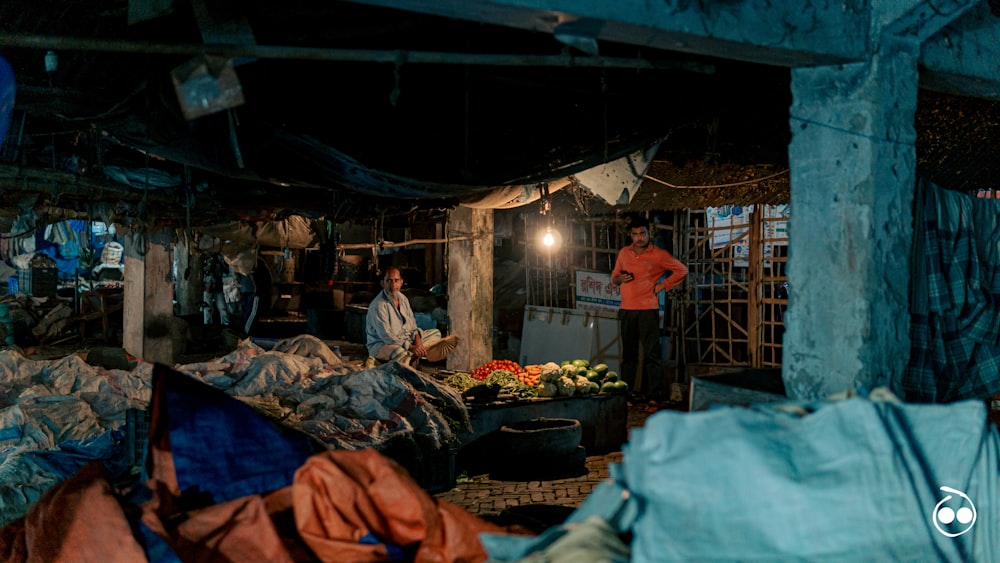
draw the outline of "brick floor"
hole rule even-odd
[[[598,483],[608,477],[608,464],[622,461],[622,451],[617,451],[601,455],[588,456],[585,463],[586,474],[547,480],[513,481],[492,479],[488,473],[468,476],[460,476],[454,489],[434,495],[461,507],[471,513],[484,516],[494,516],[508,508],[529,504],[546,504],[577,508]],[[645,405],[629,406],[629,428],[641,426],[649,415],[656,410]]]
[[[622,452],[615,452],[600,456],[588,456],[586,462],[587,474],[576,477],[568,477],[542,481],[515,481],[493,480],[486,474],[460,478],[455,488],[435,496],[459,506],[474,514],[483,515],[494,515],[510,507],[535,503],[574,507],[578,507],[600,480],[608,478],[608,464],[621,461]]]

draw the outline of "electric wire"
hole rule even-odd
[[[682,189],[708,189],[732,187],[757,183],[777,177],[782,175],[788,173],[790,169],[786,169],[777,173],[760,178],[740,182],[724,184],[710,185],[687,186],[675,185],[651,176],[647,175],[644,178],[655,182],[671,188]]]

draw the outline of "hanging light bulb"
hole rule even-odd
[[[543,237],[542,242],[544,246],[551,248],[555,243],[555,237],[552,231],[552,227],[548,227]]]
[[[550,225],[543,230],[538,231],[536,240],[539,250],[549,252],[557,250],[562,246],[562,236],[559,230]]]
[[[551,211],[551,203],[547,183],[542,183],[540,187],[540,213],[543,217],[550,216],[545,221],[547,224],[544,231],[540,231],[536,240],[541,250],[550,251],[558,249],[562,243],[562,237],[558,230],[553,227],[553,220],[550,215]]]

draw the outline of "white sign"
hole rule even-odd
[[[611,282],[611,274],[584,270],[576,270],[575,275],[576,280],[575,291],[576,299],[575,306],[576,310],[617,312],[621,303],[620,288]]]
[[[738,205],[724,205],[720,207],[707,207],[707,225],[712,234],[712,249],[720,249],[729,247],[736,267],[747,267],[749,255],[750,225],[749,214],[755,211],[754,206],[743,207]],[[773,246],[783,246],[788,244],[788,225],[789,205],[765,205],[755,208],[763,213],[763,255],[765,259],[773,256]],[[764,267],[770,267],[770,260],[764,260]]]

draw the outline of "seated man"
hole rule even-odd
[[[400,291],[403,284],[400,269],[389,266],[381,283],[383,289],[369,305],[366,320],[366,345],[370,356],[382,361],[395,361],[408,365],[415,365],[419,359],[424,358],[430,362],[440,362],[457,346],[459,338],[456,334],[442,338],[438,329],[421,330],[418,326],[408,300]]]

